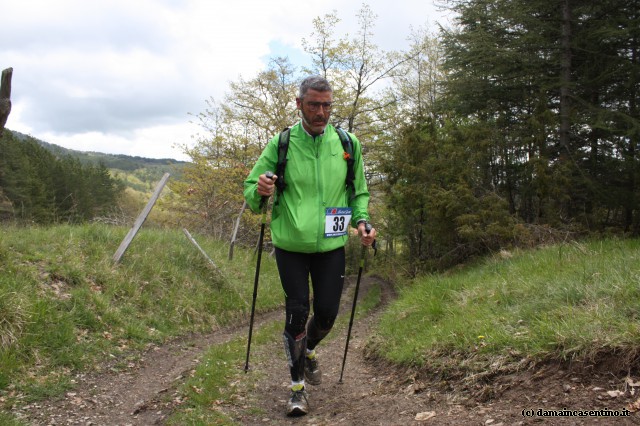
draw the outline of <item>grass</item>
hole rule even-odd
[[[637,355],[640,336],[637,307],[640,302],[640,240],[612,240],[566,244],[489,259],[481,264],[451,274],[422,277],[403,289],[399,298],[385,314],[373,345],[377,354],[396,363],[428,368],[446,375],[466,375],[517,367],[522,361],[567,360],[596,360],[600,355],[615,354],[622,359],[632,359]]]
[[[250,374],[244,373],[244,365],[246,354],[246,336],[242,336],[224,344],[216,345],[210,348],[193,374],[182,387],[182,400],[186,402],[181,405],[168,421],[169,425],[225,425],[236,424],[224,411],[224,405],[237,401],[248,393],[261,374],[259,370],[252,370]],[[281,322],[277,321],[255,330],[252,336],[252,348],[250,365],[254,365],[259,352],[259,347],[279,337],[281,330]]]
[[[17,420],[11,416],[11,415],[0,412],[0,424],[4,426],[24,426],[24,423]]]
[[[17,228],[4,227],[0,244],[0,393],[0,407],[60,394],[71,386],[70,378],[74,372],[86,370],[112,357],[121,358],[151,343],[158,343],[185,333],[210,331],[249,314],[253,285],[252,250],[237,250],[233,262],[227,261],[227,244],[193,236],[224,273],[215,271],[181,232],[146,229],[140,231],[118,265],[113,265],[112,256],[129,229],[97,225]],[[266,311],[282,304],[282,291],[279,283],[274,259],[263,255],[257,312]]]

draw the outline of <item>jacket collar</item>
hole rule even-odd
[[[302,122],[302,119],[300,119],[298,123],[302,130],[313,139],[318,136],[321,136],[325,134],[327,128],[330,124],[328,122],[324,129],[322,133],[318,135],[314,136],[309,133],[305,128]]]

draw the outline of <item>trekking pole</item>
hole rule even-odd
[[[260,206],[262,212],[261,223],[261,228],[258,245],[257,263],[256,267],[251,312],[249,330],[247,347],[246,360],[244,369],[245,373],[249,370],[249,362],[250,350],[252,335],[255,310],[258,288],[259,274],[265,229],[268,206],[268,196],[262,196]],[[267,178],[272,179],[274,175],[271,171],[267,171],[265,174]]]
[[[339,382],[341,384],[343,380],[343,376],[347,355],[351,332],[355,314],[361,276],[363,271],[366,254],[366,249],[367,247],[363,245],[362,247],[360,263],[354,295],[351,314],[348,330],[344,354],[342,364],[341,372]],[[372,228],[371,224],[367,223],[365,225],[365,231],[368,235]],[[372,246],[375,250],[375,239]]]

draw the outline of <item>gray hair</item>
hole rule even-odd
[[[306,78],[301,82],[299,90],[299,98],[302,99],[310,89],[315,90],[321,92],[332,92],[332,88],[329,82],[324,78],[320,76],[311,76]]]

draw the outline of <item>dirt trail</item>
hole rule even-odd
[[[13,412],[34,425],[151,425],[162,424],[174,405],[179,402],[178,386],[182,383],[192,369],[197,366],[200,357],[209,346],[223,343],[247,332],[247,327],[243,325],[232,328],[224,328],[210,334],[188,336],[174,341],[162,346],[153,346],[135,363],[129,364],[127,370],[119,372],[107,365],[100,369],[102,374],[81,374],[76,377],[77,388],[67,393],[64,399],[52,399],[24,406]],[[281,317],[281,312],[272,312],[256,318],[255,327]]]
[[[611,371],[553,365],[508,376],[499,377],[471,388],[461,383],[434,382],[419,373],[386,367],[365,358],[362,347],[383,309],[378,308],[370,315],[354,322],[343,382],[338,384],[346,335],[346,327],[339,327],[331,333],[335,335],[317,347],[324,376],[321,386],[308,386],[311,411],[309,415],[299,418],[288,418],[284,415],[289,379],[282,343],[279,339],[265,346],[252,348],[251,373],[258,370],[261,374],[256,387],[234,402],[226,402],[218,406],[239,424],[254,425],[280,425],[293,424],[316,425],[489,425],[493,426],[543,424],[547,425],[622,424],[640,424],[640,417],[634,413],[625,418],[557,417],[523,417],[523,410],[594,410],[599,409],[622,410],[638,399],[640,390]],[[15,412],[35,425],[161,425],[179,401],[178,386],[197,364],[200,356],[210,345],[222,343],[247,332],[247,326],[223,329],[209,335],[191,336],[151,350],[125,372],[115,373],[105,366],[103,374],[80,375],[76,379],[78,386],[63,399],[44,401],[21,408]],[[374,277],[363,277],[361,296],[373,285],[380,285],[384,304],[393,297],[392,286]],[[353,282],[346,291],[341,315],[349,317]],[[266,322],[279,319],[282,313],[278,311],[256,318],[256,328]]]

